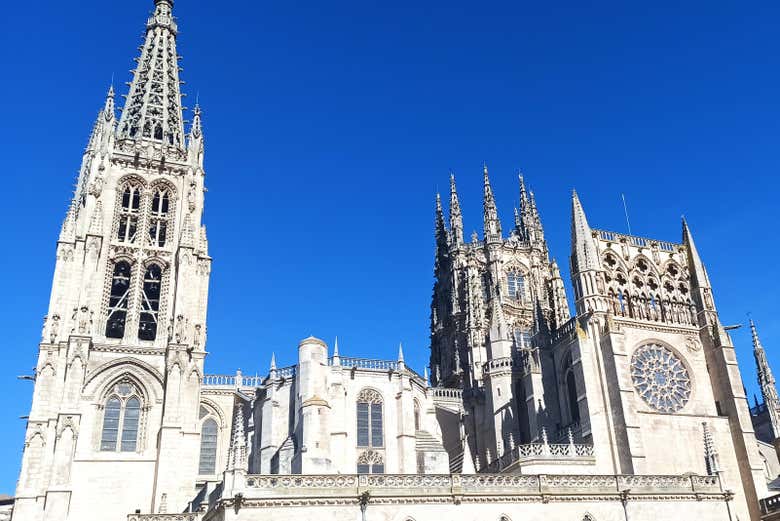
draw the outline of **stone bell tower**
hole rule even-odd
[[[197,414],[205,351],[207,291],[211,264],[202,217],[204,200],[203,139],[200,111],[196,106],[189,134],[185,135],[176,43],[177,25],[172,13],[173,0],[155,0],[121,117],[117,122],[113,86],[100,110],[83,157],[76,190],[58,238],[51,296],[39,349],[33,402],[28,422],[21,473],[16,494],[15,520],[97,519],[102,511],[161,511],[169,507],[181,512],[194,487],[197,461],[182,461],[178,454],[196,453],[199,436]]]

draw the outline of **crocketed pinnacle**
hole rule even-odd
[[[247,446],[246,440],[245,425],[244,407],[240,400],[237,400],[235,404],[235,410],[230,443],[228,457],[228,471],[235,470],[248,470]]]
[[[572,191],[572,219],[571,223],[572,231],[572,268],[574,273],[599,268],[598,254],[593,240],[591,228],[588,224],[585,213],[576,191]]]
[[[693,277],[694,275],[696,285],[701,288],[709,288],[710,286],[706,270],[697,250],[689,227],[685,218],[683,216],[682,221],[682,226],[683,244],[688,248],[689,262],[689,268]]]
[[[754,356],[756,364],[758,380],[765,403],[768,405],[773,401],[778,406],[778,398],[773,374],[769,365],[765,350],[762,345],[754,322],[751,318],[750,323]]]
[[[133,77],[125,106],[122,111],[117,138],[155,142],[180,149],[184,149],[184,135],[179,73],[178,55],[176,49],[177,26],[172,14],[173,1],[169,0],[155,0],[155,10],[147,21],[145,38]]]
[[[495,200],[489,178],[487,165],[483,164],[484,188],[484,198],[483,202],[484,220],[484,237],[486,242],[493,241],[500,241],[502,232],[497,210]]]
[[[462,244],[464,240],[463,223],[462,215],[457,192],[454,173],[450,172],[450,223],[452,238],[452,242],[455,246]]]
[[[435,232],[437,243],[441,245],[446,244],[447,240],[447,233],[443,210],[441,201],[441,197],[438,192],[436,195],[436,207],[435,228]]]

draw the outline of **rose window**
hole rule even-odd
[[[690,398],[691,390],[691,382],[689,374],[682,362],[669,348],[656,344],[649,344],[638,348],[632,359],[631,374],[634,386],[637,392],[648,405],[657,411],[665,413],[674,413],[683,408]]]

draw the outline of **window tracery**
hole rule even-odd
[[[115,385],[105,402],[101,435],[100,450],[105,451],[133,452],[137,451],[141,408],[141,401],[140,394],[135,385],[126,379]]]
[[[172,191],[168,186],[162,185],[154,189],[154,194],[151,201],[151,207],[149,215],[148,230],[148,240],[150,246],[163,247],[166,245],[168,232],[170,228],[170,213],[172,198]]]
[[[357,462],[357,474],[380,474],[384,473],[384,463],[382,454],[373,450],[367,450],[360,453]]]
[[[358,394],[357,401],[357,443],[358,447],[383,447],[383,414],[382,410],[383,402],[381,394],[377,391],[373,389],[364,389]]]
[[[109,294],[108,310],[105,335],[109,338],[123,338],[129,305],[132,276],[131,271],[131,266],[129,262],[123,260],[114,264],[113,274],[110,285]]]
[[[156,339],[159,312],[160,308],[160,300],[162,277],[162,269],[157,264],[153,263],[146,267],[144,277],[141,298],[141,310],[139,320],[138,338],[142,340],[152,340]]]
[[[691,378],[681,359],[670,349],[659,344],[652,343],[639,347],[633,355],[631,365],[631,374],[634,387],[641,398],[654,410],[665,413],[673,413],[682,409],[690,399],[692,388]]]
[[[507,293],[510,299],[523,300],[525,296],[525,279],[523,274],[517,270],[512,270],[507,273]]]
[[[125,243],[134,243],[139,224],[141,201],[141,186],[134,183],[127,183],[122,192],[119,208],[119,217],[116,235],[117,241]]]

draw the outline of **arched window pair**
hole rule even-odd
[[[124,243],[135,243],[141,217],[141,194],[142,186],[133,184],[127,184],[122,192],[119,208],[119,223],[117,229],[117,241]],[[170,208],[172,197],[171,189],[164,186],[153,189],[151,208],[148,220],[148,246],[164,247],[167,241],[168,231],[170,227]]]
[[[133,287],[132,280],[132,267],[128,261],[122,260],[114,265],[113,274],[109,291],[108,313],[105,333],[107,338],[123,338],[125,334],[125,328],[131,300]],[[151,263],[144,270],[141,295],[141,305],[138,330],[138,338],[142,340],[152,340],[156,338],[160,301],[163,269],[157,264]]]
[[[511,271],[507,273],[507,293],[510,299],[523,300],[525,293],[525,282],[524,277],[519,271]]]
[[[105,404],[101,437],[100,451],[136,452],[138,444],[139,425],[141,410],[141,401],[140,394],[132,382],[124,381],[115,385]]]
[[[218,442],[218,424],[217,419],[213,413],[205,407],[201,405],[199,413],[199,418],[202,423],[200,446],[199,465],[199,475],[212,475],[216,473],[217,442]]]
[[[357,447],[371,449],[384,447],[383,428],[383,400],[380,393],[372,389],[363,389],[357,397]],[[384,465],[381,453],[373,450],[365,450],[358,456],[357,469],[358,474],[379,473],[384,473]]]

